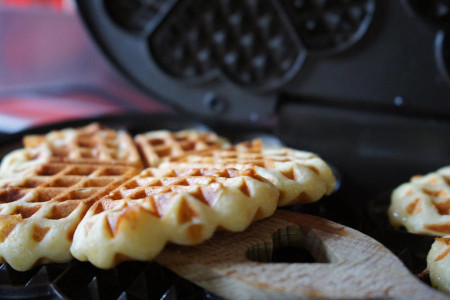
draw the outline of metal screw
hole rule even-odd
[[[260,117],[258,113],[256,112],[251,112],[249,116],[250,121],[255,122],[259,121]]]
[[[402,106],[404,103],[404,98],[401,96],[396,96],[394,99],[394,105],[397,106]]]
[[[226,108],[226,102],[223,98],[218,98],[214,93],[210,92],[209,92],[204,95],[203,100],[203,105],[211,112],[216,114],[224,112]]]

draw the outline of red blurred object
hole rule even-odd
[[[90,95],[83,96],[78,96],[72,99],[66,96],[64,98],[60,97],[36,97],[24,98],[26,97],[3,99],[0,103],[0,112],[10,115],[30,120],[35,125],[69,119],[88,117],[104,114],[119,112],[123,110],[120,106]]]
[[[10,5],[17,6],[23,6],[27,7],[33,5],[46,6],[51,7],[57,9],[61,9],[63,8],[63,4],[69,1],[59,0],[0,0],[0,4]]]
[[[94,45],[84,29],[80,19],[71,7],[72,2],[65,0],[0,0],[0,63],[0,133],[11,133],[32,126],[75,118],[90,117],[127,111],[152,112],[167,111],[168,107],[150,98],[125,82]]]
[[[82,95],[64,95],[63,97],[55,96],[31,96],[13,97],[1,99],[0,104],[0,132],[5,133],[12,133],[33,126],[45,124],[71,119],[83,118],[118,113],[123,111],[123,107],[99,97],[90,94]]]

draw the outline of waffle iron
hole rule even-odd
[[[95,120],[115,128],[126,128],[133,134],[159,128],[178,129],[205,126],[235,141],[262,136],[295,148],[316,152],[339,170],[340,188],[332,195],[314,204],[302,207],[294,206],[287,209],[320,216],[354,228],[375,238],[396,254],[414,274],[420,274],[425,267],[425,259],[433,238],[390,229],[386,215],[392,189],[415,174],[430,172],[450,163],[449,117],[450,67],[450,5],[448,1],[390,0],[284,0],[280,1],[246,0],[77,0],[79,13],[96,43],[118,71],[150,96],[171,104],[178,111],[170,115],[124,115],[74,121],[37,128],[3,138],[0,149],[3,154],[20,145],[23,134],[47,132],[52,129],[83,125]],[[41,266],[27,272],[16,272],[6,265],[0,267],[0,298],[92,299],[217,299],[215,295],[188,282],[155,263],[125,263],[112,270],[98,270],[87,263],[74,262],[66,264]],[[299,255],[287,248],[273,253],[272,261],[310,261],[308,254]]]

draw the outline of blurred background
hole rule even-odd
[[[12,133],[31,126],[69,119],[117,113],[127,110],[131,111],[150,112],[164,111],[168,108],[139,93],[136,89],[129,86],[105,59],[93,43],[78,16],[72,1],[62,0],[0,0],[0,133]]]
[[[387,128],[381,135],[391,134],[393,128],[399,128],[398,122],[405,122],[405,131],[415,121],[423,124],[450,119],[450,37],[450,0],[342,0],[222,1],[188,0],[184,1],[168,0],[78,0],[79,11],[72,0],[0,0],[0,133],[10,133],[32,126],[63,120],[129,111],[150,112],[171,111],[168,104],[205,117],[248,123],[278,124],[282,133],[291,130],[293,137],[306,128],[308,133],[334,132],[332,137],[345,132],[344,138],[353,138],[363,122],[362,137],[368,138],[367,114],[374,119],[373,128]],[[143,89],[131,86],[132,81]]]

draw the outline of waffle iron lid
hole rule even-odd
[[[366,105],[410,109],[423,109],[439,111],[450,106],[448,95],[450,88],[447,71],[450,54],[450,44],[446,38],[450,9],[445,10],[438,8],[446,1],[430,1],[425,4],[415,0],[396,1],[378,0],[217,0],[77,0],[79,11],[89,30],[105,54],[124,75],[153,97],[169,103],[185,111],[230,121],[266,120],[274,116],[280,100],[288,99],[326,102],[335,105]],[[427,101],[431,93],[434,101]]]

